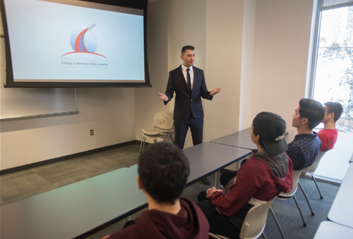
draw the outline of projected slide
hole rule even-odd
[[[16,82],[83,82],[125,82],[129,81],[144,82],[145,73],[144,50],[144,23],[142,10],[134,9],[130,11],[120,7],[111,6],[107,9],[96,9],[100,4],[88,3],[88,7],[79,6],[74,3],[80,1],[22,0],[5,0],[6,11],[14,80]]]

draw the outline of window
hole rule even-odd
[[[350,150],[353,139],[353,0],[318,0],[318,6],[316,28],[316,36],[314,50],[314,54],[310,94],[310,97],[324,103],[328,101],[340,102],[344,109],[341,117],[336,123],[336,127],[339,132],[338,140],[335,147],[341,147],[346,141],[350,142],[343,148]],[[348,164],[349,157],[342,159],[341,168],[332,167],[332,162],[321,162],[317,173],[325,177],[341,180],[345,174]],[[328,168],[329,174],[325,172],[324,167]],[[350,156],[353,152],[347,152]],[[338,171],[333,174],[332,171]],[[336,148],[335,153],[338,153]]]

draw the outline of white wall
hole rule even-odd
[[[241,72],[241,82],[240,97],[239,130],[242,130],[250,127],[252,123],[253,118],[251,114],[252,96],[253,73],[254,61],[254,50],[256,18],[256,0],[245,0],[244,3],[243,34],[242,49]]]
[[[24,120],[1,122],[1,169],[5,169],[45,160],[98,148],[128,141],[134,140],[134,101],[132,89],[78,89],[78,101],[80,114],[76,115]],[[89,135],[89,129],[94,129],[94,136]]]
[[[287,123],[287,128],[292,139],[296,133],[295,128],[291,127],[292,116],[298,105],[299,100],[305,96],[306,76],[308,56],[311,22],[313,6],[313,0],[300,0],[292,1],[270,0],[265,1],[257,0],[256,11],[255,43],[251,108],[253,118],[261,111],[270,111],[281,115]]]
[[[220,93],[214,97],[212,101],[204,101],[205,116],[204,121],[204,141],[208,141],[238,131],[239,121],[240,92],[241,78],[242,41],[243,29],[243,17],[244,1],[225,0],[219,1],[207,0],[206,39],[206,65],[205,69],[207,86],[209,90],[219,87],[222,89]]]
[[[135,102],[134,106],[135,108],[135,139],[141,140],[142,136],[141,129],[153,127],[153,114],[162,111],[172,111],[172,108],[168,106],[164,106],[164,103],[159,98],[158,92],[164,93],[166,85],[168,74],[168,12],[167,10],[169,5],[168,1],[158,1],[158,2],[148,5],[147,38],[148,36],[148,57],[150,81],[152,85],[152,88],[134,88]]]

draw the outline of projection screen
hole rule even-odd
[[[7,71],[6,87],[125,87],[150,86],[146,50],[146,22],[147,0],[84,1],[68,0],[3,0],[1,9],[4,25]]]

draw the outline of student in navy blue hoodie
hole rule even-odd
[[[128,226],[124,229],[108,236],[103,239],[132,238],[179,238],[195,238],[197,239],[208,238],[209,225],[207,220],[203,213],[197,205],[188,199],[180,197],[185,186],[190,172],[188,160],[183,151],[176,146],[165,142],[161,142],[150,145],[140,156],[138,166],[138,171],[137,184],[147,197],[149,210],[144,212],[134,221],[133,225]]]

